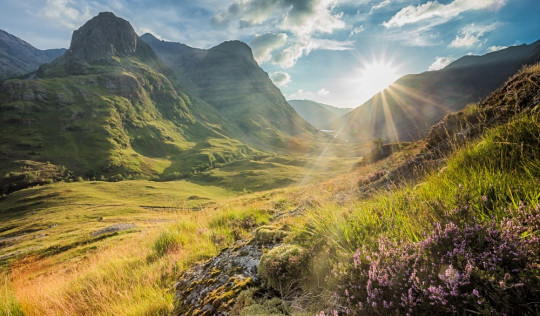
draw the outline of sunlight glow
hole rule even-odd
[[[364,92],[364,93],[372,96],[388,87],[399,78],[396,67],[390,63],[383,61],[372,61],[372,62],[364,64],[363,68],[361,71],[361,75],[360,79],[361,83],[361,88]]]

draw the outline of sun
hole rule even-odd
[[[360,72],[360,80],[361,88],[364,92],[364,94],[372,96],[388,87],[400,77],[397,73],[397,68],[389,62],[381,61],[372,61],[364,64]]]

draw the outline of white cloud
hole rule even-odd
[[[308,55],[312,51],[316,49],[327,50],[332,50],[339,51],[352,49],[353,42],[349,41],[344,42],[326,39],[321,39],[309,38],[307,39],[298,39],[291,45],[274,56],[272,62],[277,65],[285,69],[289,68],[295,65],[296,61],[303,56]]]
[[[43,17],[55,23],[60,23],[65,27],[71,29],[75,29],[81,26],[85,22],[91,18],[90,9],[87,5],[77,7],[73,0],[47,0],[41,11],[37,11],[35,14]]]
[[[233,3],[213,16],[212,23],[221,28],[227,27],[237,22],[241,29],[245,30],[250,28],[272,30],[274,35],[257,35],[251,42],[255,57],[260,63],[271,59],[274,64],[279,65],[283,68],[291,68],[299,58],[308,54],[315,49],[339,50],[350,49],[352,42],[343,42],[317,38],[320,33],[332,34],[336,29],[342,29],[346,27],[342,12],[334,12],[338,0],[235,0]],[[284,46],[284,49],[275,54],[275,50]]]
[[[437,1],[429,1],[424,4],[416,6],[411,5],[404,8],[398,12],[389,20],[383,23],[386,28],[401,27],[405,25],[429,21],[435,25],[444,23],[458,16],[462,13],[468,11],[483,10],[488,9],[497,10],[505,4],[506,0],[455,0],[447,4],[442,4]]]
[[[250,27],[266,23],[270,23],[285,31],[290,31],[298,35],[310,35],[315,32],[330,33],[337,29],[343,28],[347,25],[342,20],[342,13],[335,14],[332,12],[336,4],[336,0],[304,0],[300,1],[284,0],[268,0],[264,1],[254,0],[235,0],[226,10],[222,10],[213,16],[212,21],[215,25],[222,26],[226,25],[238,19],[241,27]]]
[[[250,45],[253,51],[254,57],[260,64],[267,61],[271,59],[273,51],[284,46],[287,40],[287,34],[283,33],[267,33],[263,34],[258,34],[251,40]]]
[[[385,0],[378,3],[378,4],[371,7],[370,14],[374,13],[372,12],[374,11],[385,7],[391,4],[392,0]]]
[[[281,86],[286,86],[290,81],[291,83],[291,78],[289,74],[284,72],[281,72],[277,71],[279,72],[274,72],[271,74],[270,75],[271,80],[278,86],[283,87]]]
[[[449,65],[449,64],[455,60],[456,59],[450,56],[448,57],[441,57],[437,56],[435,60],[430,66],[428,70],[431,71],[441,70],[442,69]]]
[[[477,25],[473,23],[462,28],[460,32],[456,37],[449,45],[449,47],[459,48],[462,47],[471,47],[483,42],[479,39],[486,33],[495,30],[499,25],[499,23],[494,23],[486,25]]]
[[[325,96],[329,94],[330,94],[330,92],[324,88],[322,88],[316,93],[320,96]]]
[[[365,29],[366,28],[362,25],[361,25],[359,26],[358,26],[352,29],[350,33],[349,32],[349,37],[351,37],[364,31]]]
[[[486,49],[486,53],[494,52],[497,51],[508,48],[508,46],[491,46]]]

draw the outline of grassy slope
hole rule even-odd
[[[178,273],[196,261],[216,254],[218,250],[239,238],[249,237],[250,227],[238,226],[244,218],[254,218],[257,225],[265,223],[276,208],[283,209],[289,205],[280,192],[256,194],[238,198],[244,190],[259,191],[329,177],[349,170],[356,160],[353,153],[348,154],[339,145],[329,144],[323,155],[262,157],[258,160],[243,160],[195,175],[190,181],[155,182],[143,180],[112,182],[88,182],[58,183],[17,191],[0,200],[0,240],[4,243],[0,253],[4,267],[11,266],[11,272],[3,275],[2,295],[13,307],[0,306],[0,311],[21,309],[30,314],[56,313],[81,314],[87,313],[98,314],[151,314],[169,311],[172,307],[171,284]],[[91,233],[117,223],[132,223],[138,227],[129,230],[93,237]]]
[[[0,171],[3,177],[9,171],[21,173],[5,177],[6,186],[10,183],[9,178],[43,178],[43,183],[63,177],[47,175],[47,170],[40,169],[41,174],[28,175],[23,169],[49,161],[53,166],[64,166],[76,176],[87,178],[97,178],[154,177],[177,178],[191,175],[194,171],[212,168],[217,163],[223,164],[236,159],[250,157],[260,153],[227,136],[227,126],[208,123],[209,113],[203,114],[193,107],[190,97],[178,91],[167,78],[149,65],[140,62],[134,58],[115,59],[116,65],[91,70],[91,74],[56,77],[55,72],[61,73],[61,65],[53,65],[48,71],[48,77],[31,81],[13,80],[4,83],[0,96],[3,101],[1,108],[2,134],[0,141]]]

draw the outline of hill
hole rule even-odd
[[[203,100],[216,109],[219,113],[239,127],[242,133],[239,138],[248,142],[259,149],[278,148],[289,150],[305,150],[310,147],[313,135],[317,135],[317,130],[299,116],[287,102],[277,87],[273,84],[268,75],[262,70],[254,59],[251,50],[248,45],[239,41],[228,41],[207,50],[192,48],[183,44],[160,41],[150,34],[145,34],[141,38],[149,44],[168,67],[173,71],[180,86],[185,88],[195,96]]]
[[[289,103],[295,110],[299,115],[315,127],[323,129],[329,125],[333,121],[352,110],[351,108],[341,108],[308,100],[288,100]]]
[[[341,135],[347,139],[364,140],[371,140],[375,138],[380,138],[394,142],[398,141],[417,140],[427,135],[429,128],[448,113],[463,109],[468,103],[477,102],[501,85],[524,65],[529,65],[540,61],[540,40],[532,44],[512,47],[480,56],[465,56],[439,71],[430,71],[415,75],[406,75],[362,105],[331,124],[328,129],[341,130]]]
[[[0,82],[8,78],[12,78],[27,74],[36,71],[41,64],[47,63],[64,54],[66,50],[64,49],[57,49],[39,50],[21,39],[2,30],[0,30]]]
[[[136,177],[173,179],[187,176],[236,159],[260,155],[257,151],[228,136],[235,127],[230,127],[212,107],[192,99],[167,78],[169,70],[156,56],[152,49],[138,37],[129,23],[111,13],[101,13],[73,33],[71,46],[65,54],[49,64],[41,66],[34,80],[7,80],[0,87],[0,120],[2,128],[0,139],[0,168],[2,191],[9,192],[31,185],[79,177],[115,180]]]

